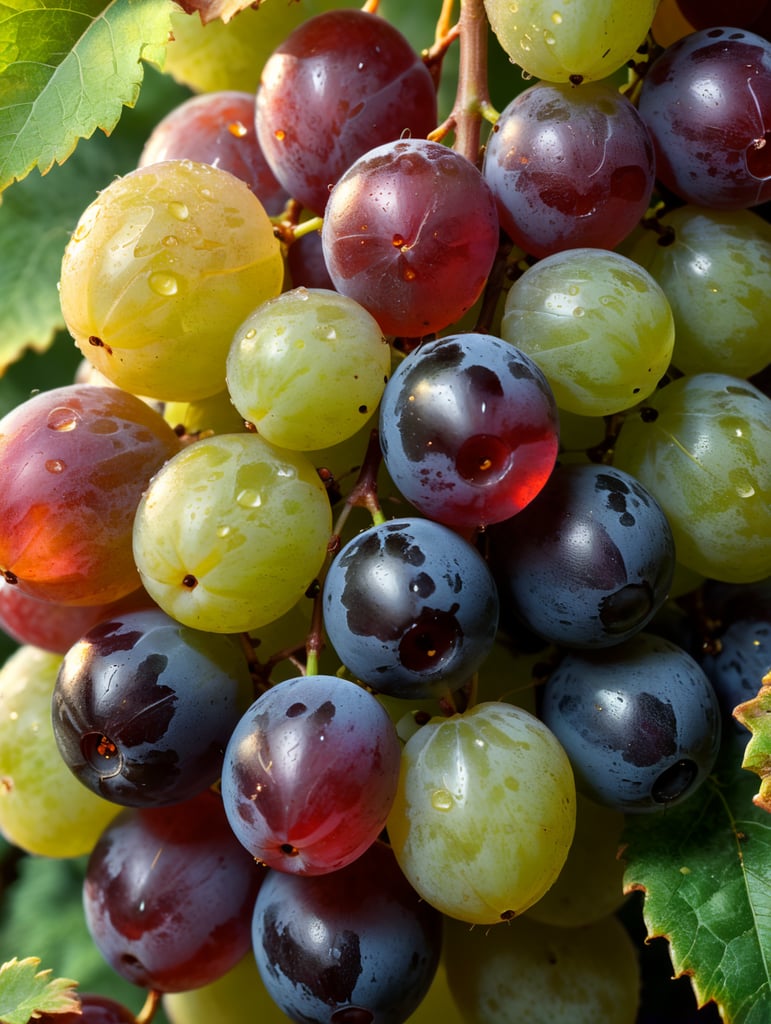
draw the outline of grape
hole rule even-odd
[[[435,127],[437,118],[436,92],[429,70],[401,32],[386,20],[369,12],[341,10],[321,14],[301,24],[276,47],[263,68],[257,97],[256,125],[259,141],[273,172],[289,194],[316,213],[324,213],[331,188],[350,165],[368,150],[406,135],[423,137]]]
[[[130,392],[164,400],[189,401],[217,393],[225,388],[225,358],[236,328],[257,304],[280,293],[284,272],[280,246],[264,207],[244,182],[222,169],[186,160],[170,160],[137,169],[109,184],[83,213],[63,255],[59,294],[65,323],[84,355],[111,381]]]
[[[552,254],[529,268],[513,285],[506,296],[500,335],[535,360],[547,377],[559,408],[585,416],[602,416],[626,410],[651,395],[669,366],[674,344],[673,315],[664,291],[647,271],[623,255],[600,249],[580,248]]]
[[[401,748],[394,727],[378,701],[360,686],[334,676],[294,677],[269,689],[252,704],[235,728],[226,751],[221,784],[224,807],[235,835],[254,857],[270,867],[302,875],[322,874],[340,869],[360,856],[379,837],[392,803],[398,779]]]
[[[324,257],[320,231],[317,230],[301,235],[293,240],[287,251],[287,268],[292,284],[297,287],[334,289],[334,285],[327,269]]]
[[[526,89],[507,105],[495,124],[485,150],[483,173],[496,198],[501,225],[517,246],[539,258],[564,249],[590,246],[611,249],[630,233],[647,210],[654,185],[654,161],[652,144],[647,128],[631,102],[606,83],[587,84],[581,88],[541,82]]]
[[[0,570],[6,581],[33,597],[67,604],[100,605],[119,599],[138,588],[140,581],[131,554],[131,533],[135,511],[149,479],[179,448],[179,441],[160,415],[139,399],[116,388],[72,384],[36,394],[7,413],[0,422],[0,473],[5,483],[0,498]]]
[[[441,524],[415,518],[390,520],[358,534],[341,549],[328,570],[323,593],[324,624],[333,647],[347,668],[376,691],[399,697],[422,697],[444,693],[462,686],[483,662],[494,641],[498,624],[498,599],[494,581],[483,559],[469,543]]]
[[[160,806],[188,799],[215,783],[219,778],[226,745],[248,701],[252,683],[243,649],[237,638],[188,629],[160,611],[133,612],[95,626],[65,654],[53,692],[53,728],[61,755],[77,779],[94,792],[119,804],[130,806]]]
[[[451,991],[460,1009],[465,1024],[569,1024],[635,1024],[640,990],[640,971],[635,947],[624,927],[612,916],[583,927],[568,929],[542,924],[525,917],[497,929],[472,929],[450,920],[445,931],[445,959]]]
[[[748,377],[763,370],[771,359],[771,313],[767,299],[767,288],[771,264],[771,226],[755,213],[746,210],[718,211],[686,205],[663,215],[657,222],[662,233],[646,231],[628,250],[628,256],[647,269],[663,289],[671,306],[676,329],[672,363],[684,374],[707,372],[727,373],[740,377]]]
[[[253,943],[257,964],[264,983],[278,1005],[291,1019],[327,1024],[401,1024],[418,1005],[430,987],[439,960],[442,922],[440,915],[413,892],[398,867],[390,849],[378,841],[349,866],[322,876],[306,877],[270,870],[254,904]]]
[[[386,334],[420,338],[443,329],[459,320],[479,298],[491,269],[499,244],[499,224],[494,196],[478,169],[465,157],[442,144],[421,139],[404,139],[372,149],[355,160],[333,187],[326,209],[322,229],[322,243],[327,269],[337,290],[361,303],[375,317]]]
[[[116,972],[134,984],[162,992],[187,990],[212,982],[235,966],[249,948],[251,911],[264,875],[238,842],[227,824],[219,795],[207,791],[188,801],[166,808],[124,809],[103,833],[88,860],[83,893],[86,924],[98,950]]]
[[[235,1024],[245,1024],[244,1007],[248,1005],[251,1020],[263,1024],[285,1024],[288,1018],[277,1006],[266,990],[258,971],[251,947],[249,951],[237,965],[216,981],[186,992],[165,994],[161,1003],[170,1024]]]
[[[534,905],[556,880],[566,860],[574,832],[576,811],[573,773],[565,751],[552,732],[538,718],[510,704],[491,702],[476,705],[464,714],[429,721],[404,746],[399,788],[388,822],[388,834],[401,869],[421,897],[447,915],[472,923],[492,924],[512,918]]]
[[[677,5],[694,29],[710,28],[723,24],[726,12],[724,0],[677,0]],[[761,31],[755,26],[768,17],[767,13],[769,5],[767,0],[733,0],[730,7],[731,25],[743,28],[751,28],[755,31]]]
[[[527,74],[551,82],[570,82],[575,85],[581,82],[606,78],[628,61],[643,42],[653,19],[658,0],[639,0],[631,5],[624,0],[585,0],[579,5],[572,4],[570,0],[483,0],[491,27],[499,42],[513,62],[520,65]]]
[[[229,633],[253,630],[279,617],[300,599],[322,566],[331,530],[331,511],[324,486],[309,461],[303,455],[276,448],[253,433],[217,435],[197,441],[170,460],[152,480],[138,508],[134,528],[134,556],[145,587],[161,608],[181,623],[207,631]]]
[[[227,386],[235,406],[268,442],[295,450],[310,450],[334,445],[354,435],[377,407],[390,372],[391,351],[375,319],[356,302],[331,290],[295,288],[258,307],[241,325],[235,335],[227,359]]]
[[[254,122],[256,101],[254,93],[234,90],[222,90],[191,97],[174,108],[157,123],[146,140],[138,162],[139,167],[174,159],[185,159],[214,166],[231,173],[245,182],[261,202],[267,213],[272,216],[281,214],[290,197],[276,180],[265,159],[258,141]]]
[[[380,409],[380,438],[387,470],[400,491],[422,513],[451,526],[474,528],[505,520],[526,506],[539,492],[555,465],[558,443],[558,423],[554,397],[543,373],[530,357],[495,336],[471,333],[447,336],[419,346],[399,364],[385,390]]]
[[[49,857],[76,857],[90,852],[103,829],[120,809],[89,791],[74,778],[59,755],[51,722],[51,698],[62,657],[28,645],[17,648],[0,669],[0,830],[7,841],[31,853]]]
[[[557,467],[537,497],[524,511],[490,530],[491,559],[496,568],[502,604],[535,632],[552,642],[575,647],[604,647],[624,641],[646,625],[666,600],[674,571],[675,551],[671,530],[659,503],[634,477],[612,466],[580,464]]]
[[[164,406],[163,416],[179,436],[231,433],[235,433],[247,430],[243,418],[233,406],[229,393],[226,388],[214,395],[191,402],[167,402]]]
[[[725,724],[745,739],[749,739],[749,733],[733,716],[733,708],[756,697],[762,688],[764,679],[771,671],[771,616],[765,618],[740,619],[731,623],[717,638],[716,649],[702,657],[701,665],[713,685],[722,709]]]
[[[659,501],[671,526],[679,562],[702,575],[728,582],[753,582],[771,574],[770,468],[767,456],[771,443],[771,400],[748,382],[728,375],[704,373],[674,380],[650,399],[646,408],[625,421],[616,444],[614,464],[635,476]]]
[[[699,788],[714,767],[719,747],[721,731],[720,712],[714,690],[697,662],[676,644],[648,633],[639,633],[622,644],[599,651],[568,652],[546,682],[541,711],[543,720],[564,746],[571,760],[579,789],[594,801],[627,813],[653,813],[683,802]]]
[[[99,995],[87,993],[79,993],[80,1007],[79,1012],[58,1012],[52,1013],[38,1012],[33,1019],[38,1024],[136,1024],[136,1016],[124,1006],[111,999]]]
[[[656,153],[656,174],[662,183],[690,204],[720,209],[737,209],[750,207],[771,199],[771,160],[767,154],[771,135],[771,43],[755,33],[724,27],[695,31],[672,45],[652,65],[644,78],[639,101],[639,112],[651,132]]]

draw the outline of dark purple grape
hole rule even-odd
[[[745,739],[749,740],[750,732],[733,717],[733,709],[738,705],[756,697],[761,689],[764,677],[771,673],[771,619],[750,618],[733,621],[713,642],[713,650],[701,658],[701,665],[713,685],[726,721],[731,723],[731,727]]]
[[[478,551],[450,529],[432,521],[410,518],[387,521],[360,533],[343,547],[329,568],[323,591],[324,624],[332,645],[346,668],[377,691],[398,697],[420,697],[455,690],[465,683],[483,662],[494,642],[498,621],[498,598],[492,575]]]
[[[499,224],[494,196],[477,167],[458,152],[438,143],[412,137],[371,149],[355,161],[335,185],[325,212],[321,237],[327,268],[336,289],[364,306],[376,318],[385,334],[418,338],[441,330],[459,320],[481,296],[499,245]]]
[[[654,185],[654,155],[649,131],[632,103],[614,88],[602,82],[576,86],[541,82],[522,91],[500,114],[486,145],[483,172],[496,197],[501,225],[516,245],[538,258],[569,248],[590,247],[612,249],[633,230],[647,210]]]
[[[83,784],[105,799],[128,806],[158,806],[185,800],[206,789],[219,778],[225,748],[251,694],[251,678],[239,639],[225,634],[211,634],[183,626],[160,610],[130,612],[95,626],[65,654],[57,679],[52,701],[54,734],[64,761]]]
[[[260,144],[275,175],[290,195],[319,215],[324,212],[331,188],[356,159],[371,148],[403,136],[424,137],[435,128],[437,117],[436,90],[427,67],[402,33],[384,18],[358,10],[333,10],[308,19],[290,34],[269,57],[263,69],[257,97],[256,124]]]
[[[526,506],[543,487],[555,464],[558,447],[558,415],[553,393],[542,371],[532,359],[511,345],[494,336],[473,333],[446,336],[418,347],[400,363],[386,387],[381,403],[380,422],[381,445],[387,470],[402,495],[425,515],[454,527],[475,528],[506,520]]]
[[[684,16],[695,29],[710,28],[724,24],[727,11],[726,0],[677,0],[677,5]],[[751,29],[758,32],[756,25],[762,22],[770,6],[767,0],[731,0],[730,7],[731,24],[737,27]]]
[[[81,1012],[55,1013],[41,1013],[34,1018],[35,1024],[136,1024],[136,1016],[124,1006],[107,997],[86,993],[78,993],[81,1005]]]
[[[223,90],[190,97],[167,114],[155,127],[146,141],[138,163],[140,167],[173,159],[185,159],[214,166],[227,171],[245,182],[258,198],[269,215],[274,216],[282,212],[290,196],[276,179],[264,156],[257,137],[255,123],[255,94],[230,90]]]
[[[324,257],[320,232],[314,231],[300,237],[291,243],[287,252],[287,265],[293,287],[322,288],[333,291],[334,285],[328,271]]]
[[[638,109],[654,140],[657,178],[669,189],[691,204],[717,209],[749,208],[771,199],[771,42],[753,33],[728,27],[717,27],[693,33],[673,44],[653,63],[643,81]]]
[[[282,1011],[292,1019],[310,1024],[403,1024],[423,999],[435,974],[441,947],[441,915],[415,893],[400,871],[390,847],[378,842],[351,865],[331,874],[307,878],[269,870],[254,907],[253,942],[256,961],[267,990]]]
[[[335,676],[294,677],[273,687],[258,698],[241,719],[227,747],[221,782],[223,803],[235,835],[257,860],[286,872],[313,875],[340,869],[361,855],[382,832],[398,785],[401,748],[395,728],[382,705],[364,688]]]
[[[163,809],[124,809],[105,830],[89,858],[84,885],[84,911],[89,932],[101,955],[121,976],[136,985],[164,992],[184,991],[211,983],[233,968],[249,949],[251,912],[264,874],[232,833],[219,796],[208,790],[189,801]]]
[[[655,812],[679,803],[690,797],[707,778],[715,762],[720,745],[721,719],[717,697],[705,673],[692,657],[670,641],[645,633],[639,633],[623,644],[597,651],[568,652],[546,682],[540,716],[564,746],[574,770],[578,787],[592,800],[627,813]]]
[[[674,543],[668,521],[656,499],[632,476],[614,467],[589,464],[574,464],[557,467],[540,493],[526,509],[489,531],[490,551],[503,607],[535,632],[551,642],[581,648],[610,646],[624,641],[647,625],[666,599],[675,567]]]

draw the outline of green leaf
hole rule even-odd
[[[40,961],[36,956],[19,960],[15,958],[0,966],[0,1021],[4,1024],[26,1024],[35,1012],[62,1013],[80,1010],[80,1002],[74,990],[77,983],[67,978],[51,978],[51,970],[37,971]]]
[[[756,697],[734,708],[734,717],[753,733],[747,744],[741,767],[757,774],[761,780],[760,790],[753,798],[755,805],[771,814],[771,672],[763,678],[763,684]]]
[[[144,74],[143,60],[162,66],[171,25],[172,0],[113,0],[105,6],[104,0],[73,0],[65,5],[55,0],[0,0],[0,191],[25,176],[36,165],[43,174],[69,157],[80,138],[89,138],[98,127],[108,135],[117,124],[124,106],[135,105]]]
[[[767,1024],[771,1017],[771,818],[752,804],[753,779],[740,768],[741,748],[739,737],[730,736],[719,768],[685,804],[650,815],[630,816],[624,833],[626,869],[624,879],[626,891],[641,890],[645,893],[643,913],[649,938],[666,937],[670,944],[670,955],[676,976],[689,975],[699,1005],[715,1000],[727,1024]]]

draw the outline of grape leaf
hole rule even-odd
[[[0,0],[0,191],[28,174],[35,165],[44,174],[56,163],[63,163],[71,154],[80,138],[89,138],[98,127],[108,135],[116,125],[124,107],[136,104],[144,74],[143,60],[162,66],[171,25],[172,0],[96,0],[74,0],[64,5],[55,0]]]
[[[759,791],[753,798],[755,804],[767,812],[771,813],[771,672],[762,679],[762,686],[756,697],[737,706],[734,710],[734,717],[753,733],[746,746],[742,767],[757,774],[762,779]]]
[[[236,14],[248,7],[258,8],[264,0],[178,0],[180,6],[187,14],[192,15],[198,13],[201,23],[205,25],[212,21],[220,20],[226,23]]]
[[[753,780],[740,768],[741,744],[739,736],[730,736],[717,771],[683,805],[650,815],[629,816],[624,835],[625,889],[644,891],[643,914],[649,938],[668,938],[675,976],[689,975],[699,1006],[713,1000],[718,1006],[726,1024],[768,1024],[771,1014],[771,820],[752,803]]]
[[[37,1011],[56,1014],[80,1010],[80,1002],[75,992],[76,982],[65,978],[51,978],[52,970],[36,971],[41,961],[36,957],[30,957],[20,960],[14,958],[0,966],[0,1023],[5,1024],[26,1024]]]

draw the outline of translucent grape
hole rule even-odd
[[[221,434],[194,442],[167,463],[153,479],[140,504],[134,524],[134,556],[146,590],[166,612],[183,624],[214,632],[234,633],[256,629],[286,612],[299,600],[322,566],[332,526],[331,511],[325,488],[314,468],[303,455],[276,448],[255,434]]]
[[[679,562],[698,573],[725,582],[754,582],[771,574],[771,466],[767,457],[771,447],[771,400],[747,381],[727,375],[706,373],[679,378],[657,392],[649,401],[647,408],[625,420],[615,448],[614,464],[635,476],[659,501],[672,528]]]
[[[555,881],[565,862],[574,833],[576,809],[573,773],[562,745],[540,720],[514,705],[491,702],[477,705],[464,714],[431,721],[420,728],[404,747],[399,788],[388,822],[388,834],[402,870],[420,896],[446,914],[471,923],[491,924],[510,919],[532,906]]]
[[[165,400],[192,401],[225,389],[225,358],[235,330],[256,305],[280,293],[284,272],[280,247],[265,209],[243,181],[215,167],[186,160],[171,160],[137,169],[108,185],[82,215],[65,250],[59,284],[64,321],[82,352],[108,379],[130,392]]]
[[[582,81],[606,78],[632,58],[645,37],[653,19],[658,0],[639,0],[631,5],[625,0],[585,0],[579,5],[567,0],[525,0],[515,3],[510,0],[485,0],[484,4],[493,32],[512,61],[520,65],[529,75],[551,82],[570,82],[577,85]]]
[[[258,307],[237,330],[227,358],[227,385],[234,404],[245,420],[249,421],[266,440],[283,447],[305,451],[334,445],[354,435],[375,411],[390,373],[391,350],[376,320],[358,303],[331,290],[295,288]]]
[[[49,857],[76,857],[90,852],[103,830],[121,809],[91,792],[75,779],[59,755],[51,721],[51,699],[62,657],[27,645],[17,648],[0,670],[0,830],[7,841],[31,853]]]
[[[603,416],[630,408],[653,392],[669,366],[674,344],[674,321],[666,295],[648,271],[619,253],[582,247],[557,253],[535,263],[515,282],[507,294],[501,328],[502,337],[534,359],[546,375],[559,407],[585,416]]]

